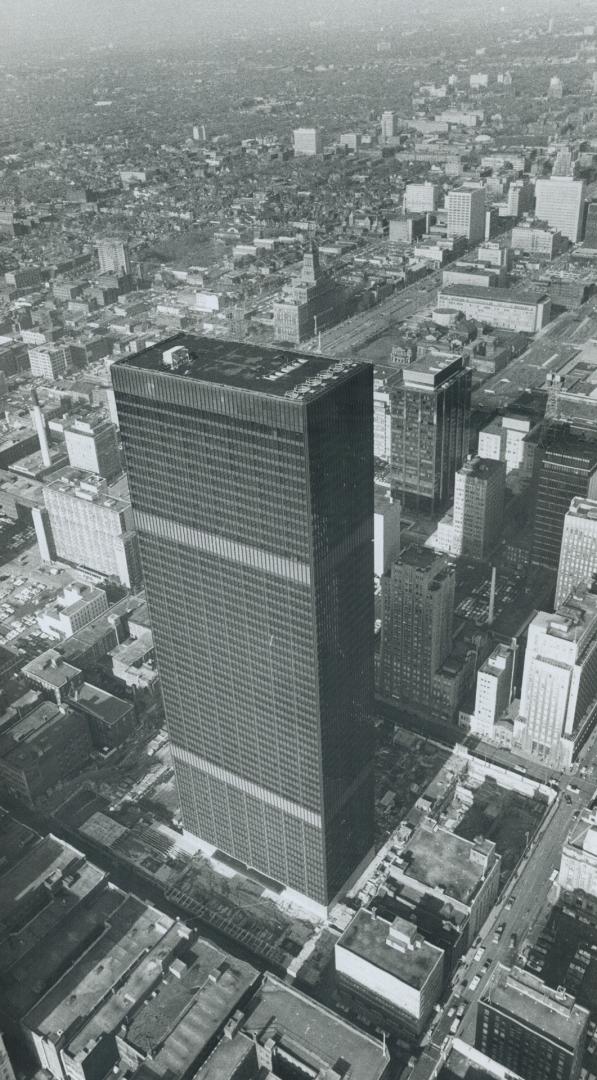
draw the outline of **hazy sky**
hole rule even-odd
[[[287,31],[312,19],[325,17],[331,29],[356,16],[369,17],[373,25],[389,15],[393,22],[402,12],[406,22],[409,11],[420,9],[420,3],[413,5],[411,0],[333,0],[323,3],[319,0],[0,0],[0,60],[6,61],[29,45],[35,49],[79,44],[83,47],[112,43],[128,46],[141,43],[181,39],[203,38],[210,33],[250,26],[278,26]],[[461,10],[468,2],[477,15],[482,7],[494,13],[502,3],[509,10],[520,10],[521,6],[551,10],[558,6],[558,0],[457,0],[435,0],[436,8],[445,15],[457,8]],[[428,0],[424,7],[430,7],[434,0]],[[573,8],[578,5],[573,1],[568,7]]]

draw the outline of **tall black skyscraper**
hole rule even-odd
[[[368,713],[372,693],[373,465],[371,366],[331,361],[244,344],[180,335],[111,367],[185,828],[201,839],[326,906],[373,847],[372,741]]]
[[[537,470],[532,556],[532,562],[557,571],[559,563],[565,516],[574,497],[597,498],[597,441],[571,431],[566,424],[552,423],[545,431],[537,456],[539,463]]]

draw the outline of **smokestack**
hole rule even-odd
[[[36,390],[32,389],[31,394],[33,405],[31,413],[37,432],[40,448],[42,460],[44,467],[50,467],[51,463],[51,459],[46,425],[44,416],[40,406]]]
[[[489,604],[488,619],[488,625],[492,625],[494,621],[496,584],[497,569],[494,565],[492,569]]]

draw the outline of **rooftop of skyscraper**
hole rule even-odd
[[[182,333],[118,361],[113,367],[130,367],[172,375],[275,397],[300,400],[311,399],[329,390],[332,385],[347,377],[356,369],[363,369],[369,365],[351,361],[337,360],[250,343],[223,340]]]
[[[460,470],[461,473],[481,479],[487,479],[493,474],[504,471],[504,465],[502,461],[498,460],[482,458],[478,456],[470,456],[468,460],[463,464]]]
[[[594,520],[597,520],[597,501],[578,497],[574,497],[571,502],[570,507],[567,513],[569,516]]]
[[[446,357],[431,354],[427,354],[417,359],[409,366],[402,369],[402,377],[405,387],[432,388],[444,382],[463,368],[463,361],[461,356],[452,356]]]
[[[529,972],[517,967],[510,969],[498,963],[494,976],[487,989],[484,998],[489,1004],[520,1020],[527,1027],[531,1027],[570,1048],[574,1049],[589,1019],[589,1011],[577,1005],[574,997],[562,989],[553,989]]]
[[[113,492],[107,482],[100,477],[93,473],[87,473],[71,466],[67,466],[51,476],[46,485],[46,489],[84,501],[100,504],[107,509],[116,513],[127,509],[131,506],[129,501],[121,497],[117,491]]]

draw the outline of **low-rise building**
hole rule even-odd
[[[71,582],[55,599],[53,603],[36,614],[38,624],[43,633],[55,638],[67,638],[100,615],[108,606],[105,591],[82,582]]]
[[[396,1032],[417,1036],[424,1030],[430,1015],[441,994],[443,985],[444,951],[425,940],[419,933],[416,926],[397,916],[391,923],[372,911],[361,909],[335,945],[335,967],[339,985],[357,1004],[363,1002],[374,1021]]]
[[[512,229],[510,242],[512,250],[540,258],[552,260],[569,248],[569,240],[557,230],[538,224],[523,223]]]
[[[87,722],[69,708],[45,701],[0,736],[0,779],[9,794],[32,805],[42,799],[59,784],[78,772],[88,759],[91,752],[91,739]]]
[[[573,823],[562,853],[558,879],[560,887],[567,892],[581,892],[597,898],[597,810],[585,809],[581,813],[579,819]]]
[[[473,941],[495,903],[498,894],[501,859],[496,852],[494,843],[484,839],[469,841],[442,827],[423,823],[414,833],[400,857],[390,869],[390,877],[399,883],[406,883],[419,893],[442,902],[450,902],[468,913],[468,944]]]
[[[486,322],[495,327],[532,334],[536,333],[544,327],[549,320],[551,309],[551,302],[545,293],[527,293],[516,290],[458,285],[440,289],[438,297],[438,306],[444,308],[456,308],[466,316],[479,322]]]
[[[92,740],[95,746],[102,748],[107,747],[111,748],[119,746],[131,735],[135,727],[135,711],[132,703],[121,699],[110,693],[87,682],[84,682],[72,689],[70,697],[70,704],[87,719]]]

